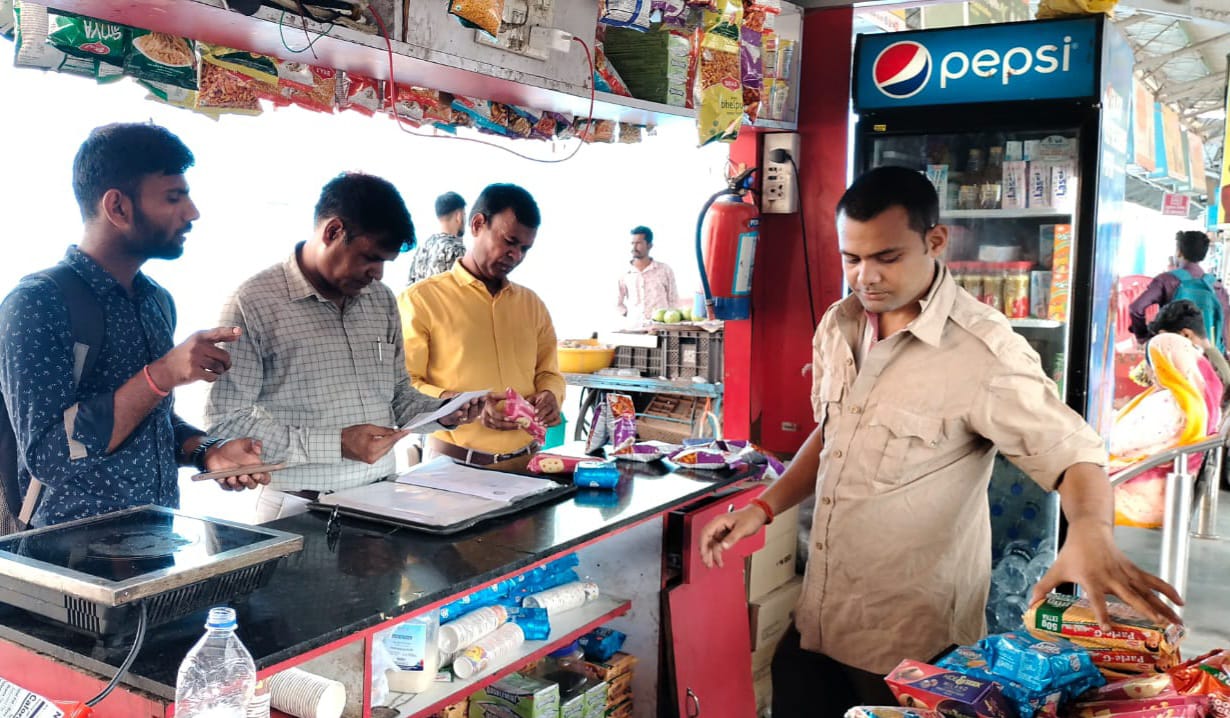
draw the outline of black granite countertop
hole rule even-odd
[[[331,543],[326,537],[327,514],[313,513],[281,519],[268,526],[304,536],[304,550],[283,560],[266,586],[237,603],[239,634],[261,671],[385,621],[451,597],[612,532],[690,502],[745,478],[745,472],[672,472],[660,462],[646,464],[620,463],[623,479],[615,492],[585,489],[559,502],[533,508],[519,515],[494,520],[453,536],[439,536],[343,517],[341,534]],[[119,666],[127,646],[104,651],[96,642],[34,615],[0,604],[0,637],[49,654],[74,665],[109,675],[114,671],[101,665]],[[203,632],[204,612],[151,629],[125,683],[172,701],[179,662]]]

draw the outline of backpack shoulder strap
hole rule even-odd
[[[1170,272],[1182,282],[1187,282],[1193,279],[1192,275],[1187,271],[1183,269],[1175,269]]]
[[[42,273],[54,281],[61,291],[69,316],[71,333],[75,342],[88,348],[84,357],[74,364],[74,381],[79,382],[81,378],[89,373],[97,359],[104,335],[105,321],[100,304],[84,279],[67,263],[60,263]]]
[[[1210,289],[1216,290],[1217,278],[1211,273],[1206,272],[1201,279]]]

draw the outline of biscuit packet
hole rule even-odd
[[[1107,605],[1111,622],[1110,631],[1103,630],[1094,613],[1088,599],[1059,594],[1052,594],[1030,607],[1023,617],[1026,630],[1032,635],[1041,639],[1064,638],[1085,648],[1137,651],[1155,654],[1177,656],[1179,643],[1184,635],[1184,627],[1178,624],[1159,625],[1127,604],[1111,599]]]
[[[592,459],[588,457],[579,457],[548,453],[537,453],[532,457],[527,466],[528,470],[535,473],[551,475],[558,474],[570,474],[574,473],[578,464]]]
[[[538,419],[535,407],[512,388],[508,388],[505,393],[504,412],[505,418],[514,422],[531,436],[537,445],[542,445],[545,440],[547,429],[546,425]]]

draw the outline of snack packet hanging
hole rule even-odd
[[[593,49],[594,71],[594,85],[597,90],[624,96],[631,96],[631,92],[622,78],[614,67],[609,64],[602,42],[596,42]]]
[[[47,42],[64,53],[87,59],[94,59],[116,68],[123,67],[128,34],[126,26],[50,8],[47,12]]]
[[[751,122],[756,121],[762,99],[763,76],[762,49],[762,32],[745,25],[741,30],[740,55],[740,62],[744,111]]]
[[[740,30],[742,18],[742,0],[717,0],[718,11],[705,13],[697,61],[696,92],[700,102],[698,117],[699,144],[703,146],[712,142],[733,142],[738,134],[744,113],[740,61]]]
[[[557,474],[571,474],[576,470],[576,466],[581,462],[592,460],[588,457],[578,457],[547,453],[537,453],[530,460],[527,466],[528,470],[535,473],[552,475]]]
[[[342,109],[355,111],[368,116],[372,116],[383,109],[383,102],[381,88],[383,83],[372,78],[352,73],[346,72],[343,79],[345,88],[344,92],[345,100],[342,105]]]
[[[598,21],[603,24],[614,27],[627,28],[643,32],[648,31],[650,27],[653,4],[650,0],[600,0]]]
[[[294,84],[284,87],[283,91],[288,97],[291,103],[309,110],[327,113],[331,113],[335,110],[337,91],[337,71],[330,68],[312,66],[307,69],[311,84],[305,89],[297,80]]]
[[[535,443],[541,445],[545,440],[547,428],[543,422],[538,419],[536,408],[512,388],[507,388],[505,395],[504,415],[507,419],[516,423],[534,439]]]
[[[256,93],[253,88],[255,81],[246,76],[231,72],[215,62],[211,54],[198,43],[199,55],[198,70],[199,74],[198,81],[199,86],[196,109],[208,113],[231,113],[257,115],[262,111]]]
[[[192,90],[198,89],[198,74],[196,64],[196,52],[192,41],[184,38],[132,27],[130,49],[124,60],[124,74],[140,80]]]
[[[636,441],[636,417],[635,406],[630,396],[623,394],[611,393],[606,396],[610,414],[610,438],[612,449],[608,454],[617,458],[622,454],[630,454]]]
[[[47,42],[48,26],[48,7],[18,0],[13,7],[16,49],[14,66],[51,70],[61,73],[97,79],[99,62],[95,57],[83,58],[68,54]]]
[[[850,709],[845,713],[844,718],[944,718],[940,712],[934,710],[893,706],[858,706]]]
[[[462,25],[483,31],[494,38],[498,36],[499,30],[502,23],[504,4],[503,0],[449,0],[448,12],[456,17]]]

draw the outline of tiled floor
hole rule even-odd
[[[1184,618],[1188,628],[1188,635],[1183,644],[1183,654],[1187,657],[1194,657],[1215,648],[1230,648],[1230,547],[1230,492],[1221,492],[1217,533],[1220,539],[1191,539],[1188,581]],[[1123,550],[1142,567],[1155,573],[1158,571],[1162,531],[1125,528],[1116,528],[1116,539]]]

